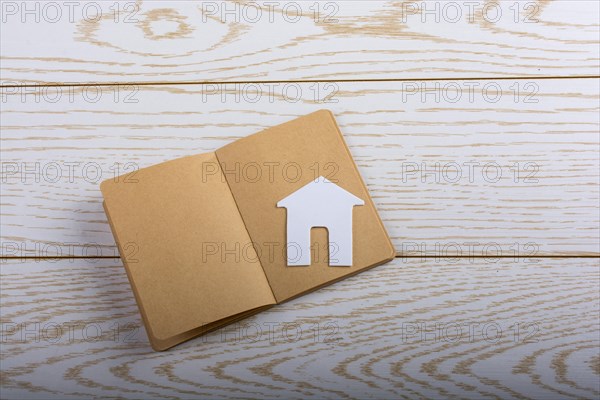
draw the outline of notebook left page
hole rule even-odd
[[[152,345],[154,349],[161,350],[188,339],[213,327],[255,310],[274,304],[275,300],[231,193],[214,154],[210,153],[181,158],[139,170],[133,173],[103,182],[101,188],[105,202],[104,206]]]

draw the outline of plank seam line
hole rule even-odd
[[[75,259],[112,259],[117,260],[121,258],[117,256],[58,256],[54,257],[50,256],[1,256],[0,260],[55,260],[62,259],[66,260]],[[443,255],[407,255],[405,256],[397,254],[394,258],[425,259],[447,258],[458,259],[514,259],[515,255],[483,256],[460,256],[456,257],[449,255],[441,256]],[[572,259],[581,258],[600,259],[600,254],[596,255],[547,255],[515,256],[520,259]]]
[[[520,76],[510,77],[499,77],[439,78],[422,78],[418,79],[410,78],[391,78],[357,79],[330,79],[284,80],[266,80],[244,81],[214,81],[164,82],[160,81],[156,82],[100,82],[96,83],[92,82],[84,83],[47,83],[12,85],[0,85],[0,89],[19,88],[52,87],[72,87],[103,86],[109,87],[114,86],[164,86],[197,85],[258,84],[295,83],[351,83],[406,82],[447,81],[473,81],[514,80],[556,80],[579,79],[600,79],[600,75],[582,75],[580,76],[534,76],[524,77]]]

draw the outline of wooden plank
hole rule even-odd
[[[442,254],[510,256],[600,254],[600,212],[598,203],[600,183],[598,79],[573,80],[503,81],[468,82],[478,86],[468,93],[462,81],[423,82],[367,83],[341,83],[332,90],[307,84],[291,84],[301,96],[287,98],[267,87],[220,89],[203,85],[163,86],[143,86],[131,96],[135,103],[125,102],[133,88],[121,88],[116,102],[113,87],[95,87],[101,94],[97,102],[90,102],[91,88],[75,88],[56,102],[49,102],[56,87],[38,95],[6,94],[2,119],[2,256],[117,256],[114,242],[102,208],[99,182],[119,174],[177,157],[211,151],[231,141],[323,107],[332,108],[398,251],[410,254]],[[243,166],[238,166],[237,179],[255,179]],[[493,88],[497,84],[501,91],[498,100],[492,103]],[[276,168],[277,179],[287,179],[282,165]],[[331,173],[325,166],[319,166],[319,173]],[[513,90],[518,86],[522,92],[515,98]],[[268,170],[263,170],[261,180],[269,177]],[[450,100],[462,91],[459,101]],[[323,97],[335,102],[323,104]]]
[[[218,397],[231,398],[391,398],[406,397],[515,398],[597,398],[600,393],[599,346],[600,266],[597,259],[547,259],[532,263],[502,260],[493,264],[480,260],[397,260],[277,307],[166,352],[156,353],[150,349],[122,266],[107,260],[10,261],[2,263],[2,341],[3,398],[79,398],[97,395],[100,389],[105,397],[144,398]]]
[[[264,2],[236,3],[217,1],[190,2],[184,1],[136,1],[126,2],[30,2],[2,1],[1,85],[47,83],[174,82],[241,81],[405,79],[567,76],[597,76],[600,63],[598,2],[583,1],[445,2],[347,1],[279,2],[275,6]]]

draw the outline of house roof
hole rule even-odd
[[[287,207],[295,205],[305,205],[309,204],[320,203],[325,199],[333,204],[348,205],[352,206],[357,205],[364,205],[364,201],[358,197],[349,192],[322,176],[310,182],[281,200],[277,204],[278,207]]]

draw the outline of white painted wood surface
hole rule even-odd
[[[427,254],[527,255],[576,255],[600,253],[599,170],[599,82],[595,79],[544,80],[472,81],[467,88],[464,81],[339,83],[329,89],[310,83],[276,87],[212,86],[198,85],[140,86],[128,104],[125,99],[134,89],[122,87],[115,102],[114,87],[48,89],[38,94],[7,94],[3,105],[2,244],[4,256],[118,255],[102,208],[99,181],[121,173],[177,157],[211,151],[231,141],[327,106],[334,112],[398,252],[416,255]],[[58,95],[54,90],[62,91],[59,102],[48,101]],[[88,101],[94,93],[101,93],[97,102]],[[240,166],[240,180],[250,173]],[[282,165],[275,171],[282,179]],[[293,93],[302,93],[298,101]]]
[[[599,2],[591,1],[475,2],[472,13],[465,2],[301,1],[302,17],[295,23],[293,2],[280,2],[269,19],[268,5],[261,3],[263,16],[254,22],[248,3],[139,1],[36,2],[2,1],[0,33],[1,136],[0,397],[9,399],[114,397],[155,398],[600,398],[600,210]],[[402,258],[162,353],[151,352],[123,268],[117,256],[101,205],[98,180],[176,157],[214,150],[228,142],[320,108],[333,110],[399,253],[418,258]],[[97,3],[103,16],[94,23]],[[222,16],[225,6],[238,10]],[[499,166],[502,176],[497,182],[494,173]],[[462,16],[453,22],[457,6]]]
[[[599,337],[600,271],[597,259],[557,259],[515,263],[505,259],[492,264],[481,260],[397,260],[262,313],[231,326],[196,339],[167,352],[154,353],[149,346],[122,265],[109,260],[11,261],[2,264],[2,398],[73,398],[92,397],[167,398],[217,397],[224,398],[393,398],[406,397],[447,398],[597,398],[599,394]]]
[[[63,3],[3,1],[1,85],[42,83],[252,81],[368,79],[394,79],[571,76],[598,75],[600,60],[598,45],[600,5],[595,1],[512,1],[490,2],[479,0],[473,2],[327,1],[282,1],[270,6],[266,2],[176,1],[103,1],[84,1],[68,6]]]

